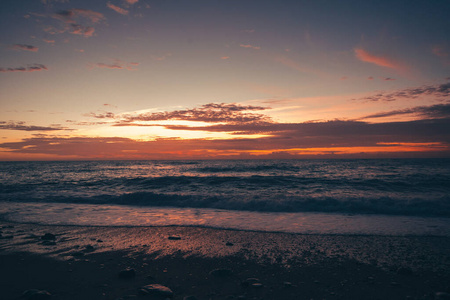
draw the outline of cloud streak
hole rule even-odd
[[[129,11],[120,7],[117,6],[109,2],[106,3],[107,7],[115,11],[120,14],[124,15],[128,15],[129,13]]]
[[[382,101],[386,102],[395,101],[401,99],[415,99],[424,96],[429,96],[437,98],[442,98],[450,96],[450,82],[446,83],[434,85],[426,85],[419,87],[413,88],[409,88],[393,92],[380,93],[372,96],[365,97],[358,100],[372,101],[374,102],[378,101]]]
[[[377,56],[361,48],[355,48],[354,51],[357,59],[361,61],[366,62],[377,65],[378,66],[393,69],[399,71],[405,71],[406,69],[404,65],[390,58],[382,56]]]
[[[31,45],[23,44],[14,44],[16,45],[12,45],[11,49],[13,50],[20,51],[27,51],[36,52],[40,49],[39,48]]]
[[[267,109],[266,107],[256,106],[245,106],[232,103],[228,104],[222,103],[209,103],[193,109],[179,110],[167,112],[162,112],[146,113],[134,115],[126,115],[114,126],[128,126],[132,125],[136,122],[161,121],[172,120],[197,121],[201,122],[216,123],[222,122],[224,123],[267,122],[271,121],[270,117],[263,114],[251,112],[249,111],[259,111]]]
[[[21,121],[19,122],[8,122],[0,121],[0,129],[7,130],[31,131],[57,131],[64,130],[68,129],[64,127],[48,126],[44,126],[26,125],[26,123]]]
[[[260,50],[261,48],[262,47],[256,46],[255,46],[248,44],[240,44],[240,47],[252,49],[256,50]]]
[[[11,72],[31,72],[48,70],[48,69],[45,65],[41,64],[31,64],[26,67],[5,68],[1,68],[0,66],[0,72],[6,73]]]
[[[127,63],[117,59],[112,63],[94,63],[88,64],[88,68],[92,69],[93,68],[108,69],[127,70],[132,71],[136,71],[137,69],[136,67],[140,64],[136,62],[131,62]]]
[[[72,9],[68,10],[63,10],[56,13],[52,15],[53,18],[58,20],[64,24],[64,30],[59,30],[49,25],[45,30],[48,32],[53,34],[58,33],[62,33],[67,31],[71,33],[71,34],[80,35],[87,37],[92,37],[96,29],[90,24],[95,24],[100,22],[106,20],[103,14],[95,11],[84,9]],[[88,24],[84,24],[87,22]]]

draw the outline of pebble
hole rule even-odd
[[[233,274],[232,270],[228,269],[214,269],[216,270],[212,270],[209,274],[214,276],[217,277],[227,277],[232,275]]]
[[[227,246],[233,246],[235,245],[231,242],[227,242],[226,245]]]
[[[56,240],[56,236],[53,234],[49,233],[45,233],[42,237],[41,235],[41,239],[44,240]]]
[[[140,293],[145,296],[147,295],[152,296],[162,297],[173,298],[174,293],[173,293],[171,289],[165,286],[158,284],[150,284],[141,288]]]
[[[27,290],[22,294],[21,298],[23,298],[27,300],[44,300],[51,299],[52,297],[52,295],[48,292],[44,290],[30,289],[31,290]]]
[[[75,252],[71,253],[71,256],[75,257],[79,257],[84,256],[84,253],[82,252]]]
[[[121,279],[129,279],[134,278],[136,274],[134,269],[130,268],[128,268],[119,272],[118,278],[119,277]]]
[[[169,236],[168,239],[171,240],[181,240],[181,237],[179,236]]]
[[[87,252],[91,252],[95,251],[95,249],[92,245],[88,245],[86,246],[84,251]]]

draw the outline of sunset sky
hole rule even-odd
[[[269,158],[450,157],[450,1],[391,1],[215,0],[1,0],[0,5],[0,160],[156,159]]]

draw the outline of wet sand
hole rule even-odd
[[[418,237],[309,235],[239,231],[189,227],[101,227],[49,226],[0,222],[0,299],[28,299],[21,296],[24,291],[32,289],[44,290],[53,295],[48,299],[165,299],[140,292],[142,286],[157,283],[172,289],[174,299],[384,299],[448,299],[450,291],[450,237]],[[132,268],[133,272],[120,272]]]

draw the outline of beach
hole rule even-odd
[[[146,292],[141,288],[153,284],[159,284],[171,290],[173,299],[448,299],[450,291],[450,238],[445,236],[387,236],[365,235],[313,235],[231,230],[181,226],[147,227],[52,226],[1,222],[0,256],[1,299],[41,299],[20,296],[25,292],[34,289],[50,293],[49,299],[164,299],[169,296],[159,296]]]

